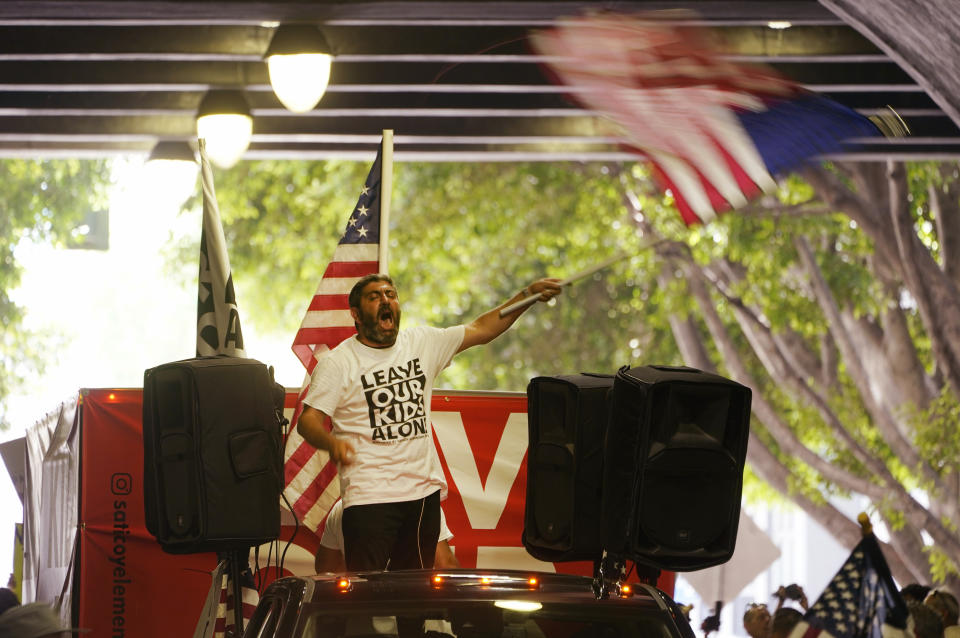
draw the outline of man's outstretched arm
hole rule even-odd
[[[470,323],[465,325],[465,335],[458,352],[474,346],[488,343],[507,330],[527,308],[522,308],[502,317],[499,314],[500,310],[530,295],[539,295],[539,301],[548,301],[563,292],[558,279],[547,278],[538,280],[530,284],[513,297],[494,309],[485,313]]]

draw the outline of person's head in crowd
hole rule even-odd
[[[803,619],[803,615],[799,610],[788,607],[783,607],[776,610],[772,617],[770,625],[771,627],[771,638],[787,638],[799,622]]]
[[[912,634],[916,638],[943,638],[944,634],[944,626],[940,616],[935,610],[925,604],[917,603],[912,603],[908,605],[909,615],[907,623],[908,635]]]
[[[943,623],[944,627],[957,625],[960,614],[957,598],[948,592],[940,590],[934,590],[927,595],[923,602],[927,606],[931,608],[939,614]]]
[[[765,604],[757,604],[751,603],[747,608],[743,617],[743,625],[748,634],[753,638],[769,638],[771,628],[770,624],[771,620],[770,612]]]
[[[923,603],[931,589],[930,587],[916,583],[910,583],[902,588],[900,591],[901,596],[906,604],[909,604],[913,602],[919,603]]]
[[[723,601],[717,601],[712,614],[703,620],[701,624],[701,629],[706,637],[712,632],[719,631],[720,627],[720,616],[723,606]]]
[[[35,602],[22,605],[17,605],[9,608],[0,614],[0,637],[33,638],[66,638],[75,630],[64,626],[54,611],[47,603],[39,602]]]
[[[0,613],[1,613],[12,607],[19,605],[20,603],[14,591],[5,587],[0,589]]]

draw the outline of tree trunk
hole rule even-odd
[[[957,290],[922,245],[914,232],[912,219],[907,209],[907,204],[904,169],[902,164],[890,162],[888,166],[890,190],[890,213],[898,255],[904,275],[904,281],[913,295],[933,348],[937,362],[954,391],[960,396],[960,297]]]
[[[816,503],[802,494],[790,489],[787,479],[789,471],[756,436],[751,435],[748,451],[748,459],[755,472],[776,490],[788,498],[819,524],[843,546],[850,550],[862,539],[861,526],[841,512],[828,502]],[[929,567],[924,556],[919,564],[903,560],[900,553],[888,547],[885,555],[894,577],[899,583],[918,582],[930,582],[924,575],[929,573]]]
[[[941,266],[947,278],[960,290],[960,209],[960,187],[957,180],[949,176],[945,176],[940,172],[944,184],[940,187],[931,182],[928,187],[929,206],[937,228]]]
[[[754,431],[750,431],[748,448],[748,461],[758,475],[776,490],[789,499],[815,520],[843,546],[852,549],[861,538],[861,527],[827,502],[819,504],[814,502],[802,494],[790,490],[788,482],[789,471],[764,444]],[[716,367],[710,358],[695,322],[690,317],[682,318],[672,313],[669,319],[674,336],[686,364],[702,370],[717,373]],[[925,556],[919,564],[908,564],[895,552],[887,551],[888,563],[894,576],[900,582],[928,582],[919,575],[929,572]],[[662,271],[658,278],[662,286],[668,284],[667,276]]]
[[[821,273],[808,243],[804,237],[797,237],[794,242],[801,260],[808,274],[811,287],[826,317],[828,325],[840,352],[849,374],[859,391],[860,396],[875,425],[887,443],[902,462],[911,468],[920,468],[923,475],[941,490],[945,489],[937,474],[920,456],[909,440],[904,435],[890,412],[877,400],[866,365],[859,355],[854,338],[846,326],[836,301]],[[862,459],[878,475],[890,474],[886,466],[881,467],[876,463]]]
[[[890,498],[918,528],[926,530],[945,552],[954,557],[960,557],[960,539],[929,511],[917,502],[891,474],[884,464],[868,453],[863,458],[874,471],[877,479],[883,482],[882,486],[851,474],[816,455],[800,442],[793,431],[780,417],[773,405],[766,401],[757,389],[761,387],[752,378],[740,357],[717,312],[706,288],[703,276],[698,266],[688,259],[683,263],[691,293],[697,301],[714,342],[733,378],[744,385],[754,389],[753,410],[784,450],[821,473],[824,477],[849,490],[863,494],[877,502]],[[858,447],[842,427],[835,434],[845,438],[852,451],[858,451]]]

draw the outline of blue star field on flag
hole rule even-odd
[[[379,224],[382,148],[382,144],[360,193],[356,207],[348,220],[344,234],[339,243],[344,244],[377,244],[379,240]]]
[[[907,609],[894,582],[875,536],[868,533],[856,547],[821,595],[806,613],[805,620],[811,626],[830,633],[834,638],[879,638],[892,635],[906,626]]]

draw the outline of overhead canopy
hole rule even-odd
[[[768,63],[809,87],[868,114],[892,106],[904,117],[914,134],[907,139],[874,141],[855,156],[868,159],[960,157],[960,131],[944,110],[945,100],[932,98],[913,71],[899,66],[895,52],[862,34],[815,0],[699,0],[648,2],[509,1],[492,3],[447,0],[376,2],[178,0],[131,2],[124,0],[8,0],[0,8],[0,156],[77,156],[132,152],[147,154],[157,141],[194,138],[196,109],[207,89],[243,88],[254,113],[254,137],[246,158],[370,157],[384,128],[394,128],[397,159],[452,160],[539,160],[627,158],[600,119],[572,103],[547,79],[525,42],[530,29],[549,25],[556,17],[599,8],[633,11],[679,7],[696,10],[702,22],[716,28],[735,58]],[[271,90],[263,57],[277,24],[297,21],[320,25],[336,54],[329,91],[313,111],[298,116],[284,109]],[[790,28],[771,29],[770,21],[789,22]]]

